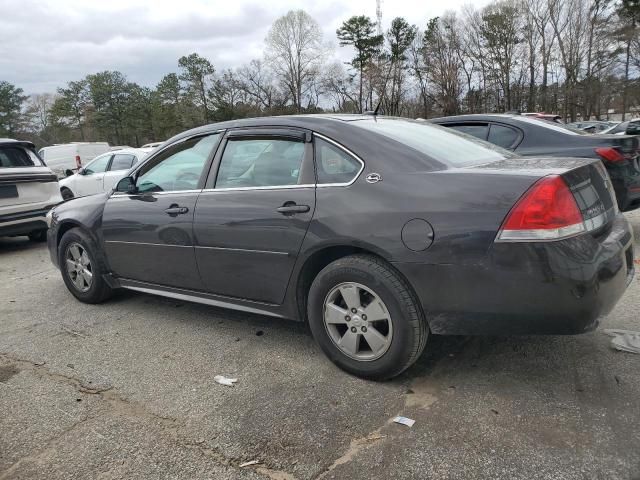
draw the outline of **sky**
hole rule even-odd
[[[170,0],[0,0],[0,78],[21,87],[28,94],[52,92],[69,82],[103,70],[120,70],[130,80],[149,87],[154,87],[165,74],[178,71],[178,57],[195,52],[210,59],[218,71],[239,66],[263,55],[264,40],[273,21],[293,9],[304,9],[319,22],[324,34],[324,40],[334,45],[333,56],[344,61],[352,55],[349,47],[338,47],[335,32],[342,22],[353,15],[367,15],[376,20],[376,0]],[[423,29],[428,19],[442,14],[447,10],[458,10],[464,4],[473,3],[476,8],[486,4],[488,0],[420,0],[382,0],[383,26],[385,31],[394,17],[401,16]]]

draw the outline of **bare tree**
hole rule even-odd
[[[322,42],[322,32],[319,25],[309,14],[302,10],[289,11],[289,12],[275,21],[270,30],[266,39],[266,57],[275,73],[280,79],[291,95],[294,106],[299,113],[302,109],[303,96],[312,86],[312,79],[319,74],[320,67],[326,55],[326,47]]]

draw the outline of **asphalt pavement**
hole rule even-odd
[[[103,305],[85,305],[75,300],[67,291],[43,244],[30,243],[26,238],[4,238],[0,240],[0,479],[270,479],[476,479],[640,479],[640,355],[614,351],[602,328],[640,329],[640,274],[634,280],[618,305],[595,332],[578,336],[480,337],[431,337],[419,362],[396,380],[382,383],[364,381],[340,371],[323,356],[305,325],[124,291]],[[627,214],[636,232],[636,252],[640,251],[640,213]],[[225,387],[214,382],[216,374],[239,378],[235,387]],[[391,422],[399,414],[417,421],[411,428]]]

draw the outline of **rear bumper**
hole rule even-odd
[[[410,281],[420,299],[432,332],[441,334],[483,335],[524,334],[575,334],[590,331],[597,327],[599,319],[611,311],[634,276],[633,251],[633,237],[628,223],[622,215],[618,215],[610,230],[596,238],[586,235],[555,242],[533,243],[508,243],[494,244],[485,261],[474,265],[434,265],[407,263],[394,264]]]
[[[22,211],[14,213],[0,215],[0,236],[6,236],[25,235],[37,230],[47,229],[46,219],[46,215],[50,209],[56,205],[54,204],[32,210]]]

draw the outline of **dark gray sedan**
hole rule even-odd
[[[250,119],[215,124],[188,131],[169,140],[123,178],[113,192],[71,200],[55,208],[49,218],[48,243],[53,263],[59,266],[69,291],[83,303],[103,302],[118,287],[266,315],[308,321],[316,341],[333,362],[353,374],[376,379],[392,378],[410,366],[423,351],[429,334],[573,334],[595,329],[599,318],[613,308],[633,276],[632,236],[625,218],[618,211],[606,171],[598,160],[521,158],[445,128],[408,120],[355,115],[351,116],[302,116]]]

